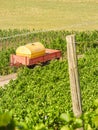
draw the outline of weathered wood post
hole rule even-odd
[[[71,92],[72,102],[73,110],[75,117],[79,118],[77,117],[81,116],[82,112],[81,102],[80,87],[79,76],[78,74],[77,61],[76,49],[75,42],[75,35],[68,35],[67,37],[66,35],[67,47],[67,51],[68,61],[69,69],[70,85]],[[76,129],[79,130],[83,130],[83,128],[78,128],[80,129]]]

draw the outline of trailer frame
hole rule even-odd
[[[35,65],[40,63],[44,63],[51,60],[56,59],[60,59],[61,55],[61,51],[59,50],[50,49],[46,49],[45,51],[45,55],[38,57],[34,58],[30,58],[25,56],[21,56],[13,54],[10,55],[10,65],[12,66],[16,66],[16,67],[24,65],[27,66]]]

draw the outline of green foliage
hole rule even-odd
[[[5,37],[17,35],[29,32],[31,31],[25,29],[21,30],[15,29],[11,30],[13,29],[3,30],[0,29],[0,38]]]
[[[79,59],[78,64],[80,79],[81,92],[82,98],[82,104],[85,104],[85,105],[84,112],[86,109],[86,111],[88,110],[88,106],[86,105],[87,103],[91,108],[93,105],[93,103],[94,99],[98,97],[98,64],[97,66],[98,62],[98,48],[94,49],[90,49],[90,50],[86,52],[86,56],[82,57],[84,58]]]
[[[11,68],[10,66],[10,62],[9,58],[10,60],[10,55],[11,53],[15,53],[15,52],[13,48],[9,49],[0,51],[0,75],[10,74],[11,73],[15,71],[15,67]]]
[[[15,122],[11,114],[12,113],[6,112],[1,114],[0,112],[0,130],[15,130]]]
[[[44,123],[50,128],[54,126],[54,128],[58,119],[57,117],[59,116],[60,112],[64,112],[65,111],[64,108],[66,102],[66,106],[67,110],[70,106],[71,109],[71,103],[69,103],[71,99],[70,100],[70,96],[69,96],[66,101],[66,96],[64,95],[69,95],[70,93],[69,87],[68,73],[64,73],[62,72],[66,72],[68,67],[65,60],[63,63],[63,61],[59,62],[60,61],[50,61],[52,62],[48,65],[43,67],[39,66],[37,66],[33,69],[26,68],[20,68],[19,72],[18,73],[18,77],[15,81],[11,81],[9,85],[7,86],[5,91],[2,91],[2,93],[0,96],[0,105],[2,110],[9,109],[7,110],[12,110],[17,121],[25,121],[28,126],[29,124],[29,128],[32,129],[36,124],[37,123]],[[65,83],[66,81],[66,85],[64,85]],[[13,98],[14,100],[11,99]],[[10,91],[10,95],[9,93]]]
[[[98,100],[97,98],[94,102],[94,104],[97,108],[98,106]]]
[[[66,128],[65,130],[67,129],[67,126],[70,130],[73,130],[77,128],[81,128],[83,125],[82,124],[82,120],[83,119],[74,117],[73,113],[66,112],[68,113],[62,113],[60,117],[60,118],[63,122],[64,126],[60,128],[62,129],[61,130],[65,128]]]
[[[11,120],[11,118],[9,114],[10,113],[5,113],[1,115],[0,116],[0,120],[1,118],[0,122],[0,126],[5,126],[9,124]]]
[[[98,109],[98,105],[96,108],[96,105],[94,105],[88,110],[90,111],[83,112],[83,114],[79,117],[77,118],[71,113],[66,112],[68,113],[62,113],[60,117],[60,118],[63,122],[63,127],[62,125],[61,130],[68,130],[66,129],[71,130],[77,130],[75,129],[83,127],[84,129],[85,130],[98,130],[98,113],[96,113],[96,109]],[[94,103],[97,99],[98,101],[98,97],[95,101],[94,99]]]
[[[69,81],[68,68],[67,61],[65,60],[61,61],[53,60],[55,61],[51,61],[48,65],[44,66],[37,65],[34,69],[30,69],[26,67],[23,68],[23,67],[18,70],[18,78],[14,81],[10,81],[9,85],[5,85],[5,89],[0,88],[0,110],[4,111],[7,110],[12,111],[13,115],[15,119],[16,120],[20,122],[25,122],[27,127],[31,130],[34,129],[37,124],[47,128],[48,129],[56,129],[56,128],[60,129],[62,124],[61,123],[59,117],[62,113],[66,113],[67,110],[69,112],[65,115],[60,116],[67,122],[71,123],[71,126],[75,127],[80,126],[81,122],[81,120],[79,119],[75,119],[73,115],[67,114],[72,111],[70,92]],[[82,98],[83,111],[85,112],[88,111],[93,112],[89,110],[91,109],[93,105],[93,100],[98,97],[98,77],[97,73],[98,67],[96,66],[98,63],[97,56],[98,58],[98,49],[91,49],[91,51],[87,52],[83,58],[79,59],[79,67],[80,79]],[[85,113],[86,115],[83,117],[87,118],[87,124],[92,121],[91,120],[91,116],[94,117],[94,114],[90,113],[91,114]],[[96,108],[94,105],[94,109]],[[96,99],[95,102],[97,101]],[[97,113],[97,108],[96,111]]]
[[[11,30],[10,28],[7,32],[7,30],[0,30],[0,37],[12,36],[11,38],[7,38],[0,40],[0,49],[3,48],[2,52],[0,52],[0,74],[3,75],[8,74],[14,71],[14,70],[9,68],[10,57],[9,59],[10,54],[15,53],[16,48],[22,45],[29,43],[39,41],[43,43],[46,48],[58,49],[62,51],[62,55],[64,59],[65,58],[67,54],[66,53],[66,36],[70,34],[76,34],[76,40],[77,52],[78,54],[82,54],[92,48],[97,48],[98,46],[98,41],[97,43],[98,37],[98,31],[86,32],[76,32],[70,31],[72,32],[64,31],[57,31],[43,32],[39,32],[35,34],[33,33],[31,33],[31,35],[29,30],[16,30],[18,29]],[[23,34],[28,33],[28,35],[22,35],[20,36],[16,34],[22,34],[23,32]],[[16,37],[13,36],[16,35]],[[9,48],[11,49],[8,49]]]
[[[82,95],[83,116],[78,119],[73,116],[72,111],[71,100],[69,82],[68,68],[67,61],[64,59],[59,61],[55,60],[50,62],[49,65],[43,66],[37,65],[34,69],[30,69],[26,67],[21,67],[18,71],[18,76],[15,81],[11,80],[9,84],[5,85],[4,89],[0,88],[0,111],[4,112],[11,111],[14,118],[16,122],[16,130],[38,130],[36,129],[43,130],[71,130],[81,126],[82,119],[85,124],[85,130],[98,130],[98,99],[93,100],[98,97],[98,51],[97,44],[95,41],[97,37],[97,31],[93,31],[90,36],[90,33],[83,33],[81,32],[76,35],[77,45],[77,50],[80,54],[86,51],[83,58],[79,59],[78,62],[80,78],[81,93]],[[11,43],[15,42],[15,44],[20,40],[22,42],[14,46],[27,43],[27,41],[33,42],[37,40],[41,41],[45,46],[49,48],[60,49],[64,55],[66,49],[66,45],[65,36],[70,32],[51,32],[47,33],[42,33],[29,35],[28,39],[21,37],[21,39],[9,39],[10,44]],[[2,75],[10,73],[14,70],[9,67],[9,57],[11,53],[15,53],[15,49],[3,49],[0,53],[0,74]],[[0,117],[3,119],[0,123],[4,125],[10,124],[10,122],[14,119],[7,114],[3,114],[5,115]],[[5,126],[1,126],[1,130],[5,130]],[[4,116],[8,117],[4,122]],[[89,45],[88,40],[90,43]]]
[[[91,109],[87,112],[85,112],[82,116],[82,118],[84,125],[85,130],[87,129],[88,130],[97,130],[98,128],[98,113],[96,113],[96,109],[98,109],[98,105],[96,108],[96,105],[93,105]],[[96,99],[97,101],[98,99],[98,98]],[[95,100],[94,101],[95,103]]]
[[[47,129],[56,130],[76,130],[78,128],[82,128],[83,126],[84,130],[98,130],[98,114],[96,114],[95,110],[98,109],[98,107],[95,109],[96,106],[91,106],[93,107],[89,109],[91,110],[87,112],[87,111],[84,113],[79,117],[78,118],[74,116],[72,112],[69,113],[67,110],[67,113],[63,113],[60,115],[58,115],[58,119],[56,123],[60,124],[58,125],[57,125],[54,129],[52,125],[50,129],[47,125],[47,124],[42,123],[44,122],[36,123],[36,125],[31,129],[29,128],[30,126],[27,127],[27,126],[26,122],[18,122],[16,123],[15,119],[13,119],[11,114],[7,112],[6,112],[2,114],[0,114],[0,130],[7,130],[5,129],[10,130],[49,130]]]

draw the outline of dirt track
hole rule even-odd
[[[15,73],[13,74],[12,74],[5,76],[1,76],[0,79],[0,86],[2,86],[3,87],[6,83],[7,85],[12,78],[13,80],[17,78],[17,74]]]

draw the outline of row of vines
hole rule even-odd
[[[66,35],[72,34],[76,34],[76,39],[78,47],[77,49],[79,50],[76,50],[80,53],[84,52],[87,48],[91,47],[95,47],[98,46],[98,31],[92,31],[88,32],[90,31],[84,32],[77,32],[71,31],[73,32],[63,31],[58,31],[42,32],[35,33],[28,31],[30,30],[12,30],[14,31],[10,30],[8,31],[4,30],[0,30],[0,49],[11,48],[11,47],[15,48],[19,46],[19,45],[23,45],[30,42],[34,42],[38,41],[42,42],[45,46],[46,47],[50,48],[54,48],[62,50],[64,53],[66,46]]]
[[[47,48],[59,49],[62,51],[62,55],[65,59],[66,55],[66,35],[73,34],[77,35],[76,36],[77,54],[82,54],[91,48],[95,48],[98,47],[98,31],[94,31],[90,32],[89,31],[85,32],[77,32],[71,31],[73,32],[63,31],[57,31],[45,32],[33,33],[28,30],[18,30],[14,29],[16,30],[10,30],[8,31],[4,30],[0,30],[0,75],[4,75],[9,74],[15,72],[16,72],[17,69],[15,68],[11,68],[10,65],[10,54],[15,53],[15,51],[18,46],[33,42],[39,41]],[[23,34],[28,34],[26,35],[21,35]]]
[[[18,75],[16,80],[11,80],[9,84],[5,85],[4,88],[0,88],[0,130],[75,130],[83,126],[82,121],[84,124],[84,130],[98,130],[98,42],[97,44],[98,33],[97,31],[87,32],[67,32],[63,31],[57,32],[51,31],[53,32],[46,32],[34,34],[34,33],[30,34],[27,36],[19,36],[5,39],[1,37],[4,37],[29,32],[28,30],[18,31],[20,30],[14,30],[4,31],[0,30],[0,35],[1,39],[0,44],[1,49],[0,54],[0,75],[4,75],[15,72],[17,71],[17,75]],[[58,61],[58,60],[51,61],[48,65],[38,65],[33,68],[29,68],[24,66],[19,68],[18,69],[14,67],[10,67],[10,54],[15,52],[16,47],[30,42],[34,42],[36,41],[40,41],[48,48],[60,49],[62,52],[63,59]],[[75,118],[72,112],[72,108],[69,79],[68,70],[68,65],[66,57],[66,35],[75,33],[76,35],[77,54],[83,54],[82,58],[78,59],[78,65],[79,69],[80,81],[82,100],[82,104],[83,114],[80,118]]]
[[[84,127],[84,129],[87,130],[97,130],[98,126],[98,99],[95,99],[93,103],[92,110],[89,111],[82,114],[81,117],[78,118],[74,117],[73,113],[68,113],[70,112],[64,113],[63,113],[59,116],[57,121],[54,130],[59,130],[57,129],[64,130],[74,130],[78,128]],[[26,123],[24,122],[20,122],[15,120],[12,114],[12,112],[7,112],[3,113],[0,113],[0,129],[3,130],[27,130],[29,129]],[[34,130],[46,130],[50,129],[53,130],[53,128],[48,128],[48,126],[42,122],[37,124],[31,129]],[[84,122],[84,126],[83,125]],[[59,125],[59,129],[58,127]]]

